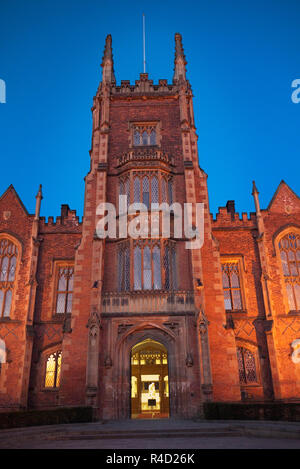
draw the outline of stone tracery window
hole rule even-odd
[[[44,385],[45,388],[58,388],[60,384],[61,364],[62,358],[62,354],[61,350],[56,352],[52,353],[47,357],[46,362],[45,378]]]
[[[133,131],[133,142],[134,146],[152,146],[156,145],[157,138],[156,134],[156,130],[155,126],[151,125],[135,125]]]
[[[243,309],[242,292],[241,283],[241,279],[239,267],[239,262],[223,262],[222,265],[222,274],[223,288],[224,296],[225,310],[231,311]]]
[[[0,240],[0,318],[9,317],[11,312],[12,299],[15,282],[15,277],[17,265],[18,254],[18,250],[16,245],[8,239],[4,238]]]
[[[280,253],[282,267],[289,307],[291,311],[300,311],[300,235],[292,232],[290,232],[281,239],[278,244]]]
[[[172,177],[161,172],[155,171],[135,171],[132,176],[132,184],[130,181],[130,176],[129,174],[121,178],[119,182],[119,195],[127,195],[127,208],[131,202],[136,203],[143,203],[149,210],[152,203],[167,203],[172,204],[174,197],[174,190]]]
[[[255,356],[251,351],[246,348],[242,347],[237,347],[237,354],[239,374],[240,383],[245,385],[246,384],[250,384],[257,383],[258,381],[256,369]]]
[[[56,303],[55,314],[66,314],[71,313],[72,309],[73,286],[74,276],[74,265],[60,265],[58,268],[57,289],[56,296]]]

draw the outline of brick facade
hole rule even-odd
[[[45,219],[39,216],[42,193],[38,191],[35,214],[29,214],[11,185],[0,199],[0,240],[8,240],[16,246],[18,254],[13,283],[4,281],[3,254],[0,287],[6,294],[12,288],[12,302],[8,311],[3,303],[0,319],[0,410],[80,405],[93,405],[99,418],[127,418],[131,416],[132,377],[131,351],[140,344],[159,343],[160,350],[166,350],[168,358],[168,392],[165,384],[164,403],[168,397],[170,415],[190,418],[201,414],[204,401],[222,401],[299,399],[300,377],[296,340],[300,338],[300,305],[292,307],[287,295],[287,277],[283,271],[279,242],[283,237],[292,233],[294,241],[300,233],[300,199],[282,180],[267,209],[260,209],[258,191],[253,183],[253,194],[256,211],[249,215],[236,213],[232,200],[213,217],[209,209],[207,174],[199,167],[191,88],[186,76],[186,63],[180,35],[176,33],[174,78],[171,84],[162,79],[156,85],[143,73],[134,85],[124,80],[119,87],[115,82],[110,36],[107,37],[102,65],[102,81],[94,98],[92,110],[93,126],[90,170],[85,179],[85,200],[83,221],[66,205],[62,205],[60,217]],[[145,245],[153,250],[153,244],[139,244],[131,239],[99,238],[95,232],[102,215],[96,212],[100,204],[108,201],[117,207],[121,181],[128,183],[132,202],[136,196],[135,177],[152,179],[157,178],[158,189],[151,189],[151,198],[157,192],[162,203],[163,185],[171,181],[172,202],[204,204],[204,243],[200,249],[186,249],[187,238],[175,236],[172,216],[170,245],[175,253],[175,264],[168,264],[166,239],[155,240],[160,254],[160,286],[136,288],[137,269],[135,249],[140,246],[145,257]],[[155,128],[155,143],[135,145],[134,128],[149,132]],[[224,265],[237,271],[239,282],[230,273],[233,284],[225,286]],[[128,246],[128,269],[122,271],[120,254],[122,246]],[[300,241],[298,241],[298,274],[291,279],[293,292],[298,292],[300,261]],[[127,275],[127,288],[120,286],[120,275]],[[152,280],[156,276],[152,259]],[[146,375],[140,375],[139,387]],[[158,368],[153,367],[152,380]]]

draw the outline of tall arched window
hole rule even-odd
[[[62,355],[62,351],[58,351],[53,353],[47,357],[46,362],[45,379],[44,384],[45,388],[58,388],[60,384],[61,365]]]
[[[300,235],[296,233],[290,232],[281,239],[278,244],[280,253],[281,261],[287,296],[290,310],[293,311],[300,311]]]
[[[251,351],[246,348],[242,347],[237,347],[237,354],[239,374],[239,379],[241,384],[248,384],[257,383],[258,379],[257,376],[255,359],[254,355]]]
[[[16,269],[17,266],[18,252],[17,246],[11,241],[8,239],[4,238],[0,240],[0,318],[9,317],[11,312],[12,298],[15,281]]]

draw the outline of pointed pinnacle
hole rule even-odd
[[[43,198],[42,195],[42,186],[40,183],[39,187],[38,194],[37,192],[36,199],[38,197]]]
[[[180,57],[182,57],[184,60],[185,62],[185,57],[182,42],[182,37],[180,33],[176,33],[175,36],[175,60]]]
[[[259,193],[255,184],[255,181],[253,181],[252,195],[256,194],[260,194]]]

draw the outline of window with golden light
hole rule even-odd
[[[44,387],[47,388],[58,388],[60,384],[61,365],[62,357],[62,353],[61,351],[57,351],[48,356],[46,360],[46,365],[45,378]]]
[[[278,245],[280,253],[281,262],[285,285],[289,308],[292,311],[300,311],[300,235],[293,232],[287,234],[280,240]]]
[[[15,277],[17,265],[18,255],[18,250],[16,245],[8,239],[4,238],[0,240],[0,318],[10,317],[12,302],[13,292],[15,284]]]

